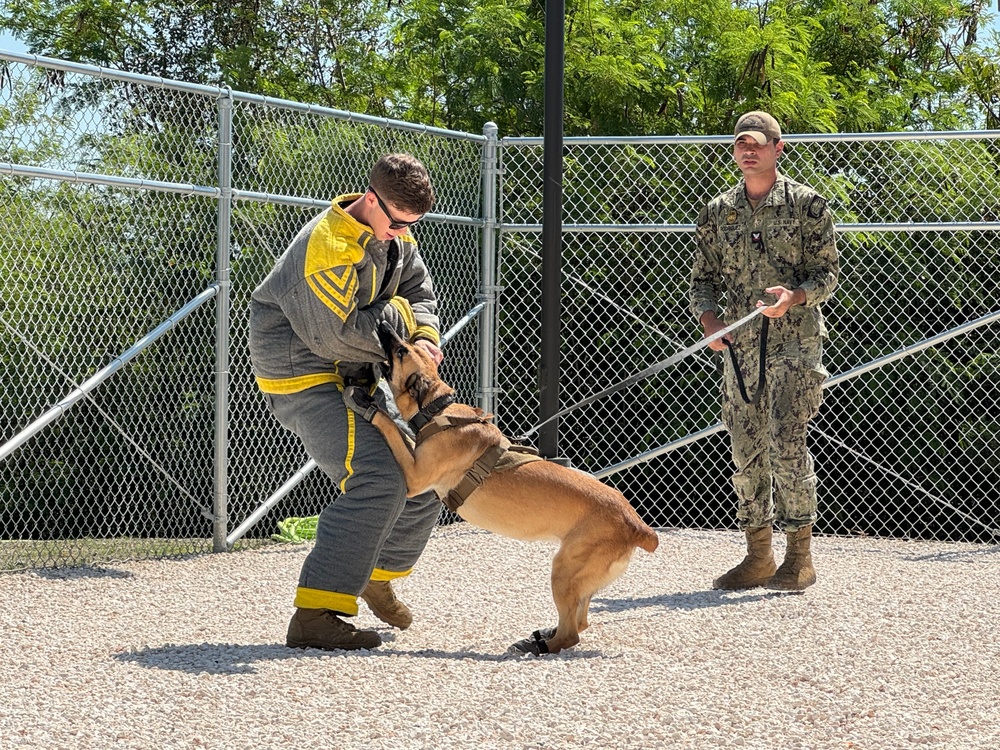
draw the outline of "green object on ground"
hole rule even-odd
[[[278,522],[278,533],[271,536],[273,540],[278,542],[295,544],[316,538],[316,532],[319,515],[311,517],[301,518],[292,517]]]

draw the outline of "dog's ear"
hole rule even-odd
[[[409,376],[405,382],[405,387],[410,396],[420,405],[430,385],[430,380],[418,372],[414,372]]]

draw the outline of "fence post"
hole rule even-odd
[[[543,207],[542,237],[539,387],[539,421],[547,420],[559,411],[561,319],[563,165],[565,34],[565,0],[545,3],[545,30],[543,160]],[[557,459],[559,420],[554,420],[538,433],[538,447],[540,454],[547,459]]]
[[[232,195],[232,119],[233,101],[229,88],[223,91],[218,100],[219,126],[218,177],[220,190],[217,227],[216,278],[219,289],[216,301],[215,404],[215,419],[213,552],[227,552],[228,510],[228,441],[230,316],[230,254]]]
[[[498,126],[492,122],[487,122],[482,130],[487,139],[483,147],[482,174],[482,192],[483,200],[482,213],[484,221],[481,246],[481,268],[480,291],[476,298],[485,305],[480,317],[479,398],[480,406],[487,414],[494,411],[495,386],[494,381],[496,339],[496,297],[498,289],[496,285],[496,203],[498,174],[497,163],[497,142]]]

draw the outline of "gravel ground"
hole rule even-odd
[[[547,585],[552,546],[516,542],[460,524],[437,529],[416,572],[395,587],[416,613],[413,627],[403,633],[384,626],[361,604],[358,625],[378,628],[386,643],[373,652],[296,651],[283,645],[294,585],[307,545],[81,569],[0,575],[0,748],[323,748],[405,750],[451,748],[847,748],[868,749],[1000,747],[1000,547],[832,538],[813,541],[820,582],[803,594],[710,591],[710,580],[740,558],[743,538],[732,532],[665,530],[653,556],[638,550],[628,573],[593,599],[590,628],[576,648],[552,657],[513,656],[504,652],[509,644],[556,620]]]

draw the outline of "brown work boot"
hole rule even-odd
[[[795,531],[786,533],[787,544],[785,558],[775,574],[764,586],[769,589],[791,591],[803,590],[816,582],[817,578],[811,555],[811,538],[812,526],[809,525]]]
[[[316,648],[326,650],[339,650],[371,649],[381,645],[381,639],[377,632],[366,630],[360,630],[340,618],[332,611],[324,609],[315,609],[297,608],[289,624],[285,645],[295,648]]]
[[[396,597],[389,581],[382,581],[370,580],[365,589],[360,595],[376,617],[388,624],[401,630],[408,628],[412,622],[412,614],[409,608]]]
[[[747,589],[763,585],[775,574],[776,565],[771,547],[772,535],[771,526],[756,528],[745,529],[747,544],[747,555],[738,565],[713,581],[713,589],[734,590]]]

